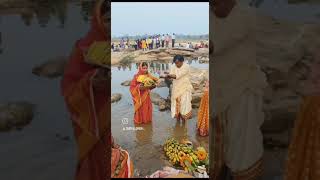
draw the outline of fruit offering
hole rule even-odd
[[[150,86],[156,85],[156,82],[151,78],[146,75],[139,75],[137,79],[137,81],[143,84],[143,86],[148,87],[152,87]]]
[[[173,138],[170,138],[165,141],[164,147],[163,145],[164,151],[165,153],[172,165],[174,165],[181,166],[185,171],[192,172],[196,170],[199,165],[208,165],[208,155],[203,147],[198,147],[196,152],[190,145],[184,144],[180,144],[177,140]]]

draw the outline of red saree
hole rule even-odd
[[[102,24],[101,11],[102,1],[98,1],[92,21],[91,29],[85,37],[77,41],[65,70],[64,76],[61,83],[62,91],[67,108],[70,112],[78,151],[78,163],[75,178],[77,180],[104,180],[110,176],[110,157],[111,151],[108,147],[111,143],[111,132],[107,129],[110,127],[110,123],[106,119],[110,112],[110,99],[108,98],[111,93],[110,89],[106,84],[105,89],[98,91],[94,90],[92,84],[92,80],[97,72],[97,68],[84,62],[84,53],[94,41],[107,41],[106,27]]]
[[[150,96],[150,91],[149,89],[145,90],[140,90],[140,85],[142,84],[138,82],[137,79],[139,75],[143,75],[142,74],[141,66],[140,65],[138,73],[134,76],[133,80],[131,81],[130,90],[132,97],[134,105],[134,123],[139,124],[152,122],[152,113],[153,107],[152,109],[152,104]],[[156,80],[158,79],[154,77],[149,74],[149,77],[154,78],[152,79]]]

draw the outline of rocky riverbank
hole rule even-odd
[[[171,48],[167,49],[163,48],[159,48],[161,49],[158,49],[146,51],[139,50],[135,51],[131,49],[126,49],[119,52],[112,52],[111,57],[111,65],[121,64],[125,64],[134,62],[151,61],[170,61],[176,55],[183,55],[185,58],[190,59],[200,59],[200,60],[208,62],[209,60],[209,49],[207,48],[201,48],[198,50],[189,49],[183,48]]]

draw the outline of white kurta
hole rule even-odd
[[[179,111],[182,116],[186,115],[192,111],[192,103],[191,105],[193,87],[190,81],[190,69],[189,65],[184,62],[182,66],[178,68],[174,65],[173,64],[170,68],[170,74],[172,74],[176,75],[176,79],[173,80],[172,85],[171,106],[171,114],[172,118],[174,118],[176,114],[176,107],[177,109],[176,103],[176,99],[180,97],[180,107]]]
[[[214,53],[210,55],[211,63],[210,67],[212,72],[210,75],[213,82],[210,84],[213,91],[212,104],[214,114],[226,114],[227,119],[223,119],[225,132],[224,136],[226,163],[232,171],[237,172],[245,170],[258,161],[262,157],[263,149],[262,135],[260,130],[264,117],[262,111],[262,100],[263,90],[267,85],[265,76],[256,63],[255,17],[256,15],[254,10],[249,8],[243,9],[236,5],[227,18],[217,18],[210,10],[210,37],[213,41],[214,47]]]

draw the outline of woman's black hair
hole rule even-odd
[[[173,63],[175,63],[177,61],[183,62],[184,61],[184,57],[181,55],[175,55],[173,59]]]
[[[143,62],[141,66],[144,67],[142,66],[147,66],[148,68],[148,64],[145,62]]]

